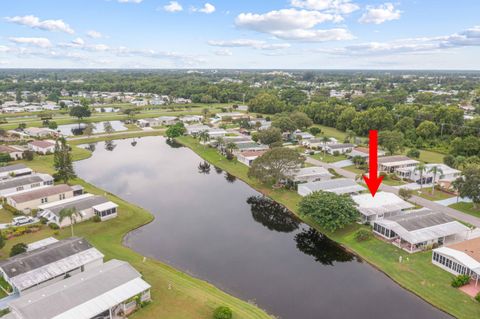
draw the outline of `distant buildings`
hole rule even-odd
[[[386,156],[378,159],[379,171],[389,173],[394,173],[402,169],[408,169],[416,167],[419,163],[419,161],[410,159],[409,157],[403,156]]]
[[[33,174],[33,170],[27,167],[26,165],[22,164],[13,164],[15,165],[11,165],[0,167],[0,181],[8,178],[15,177],[19,177]]]
[[[29,142],[28,145],[29,150],[33,151],[34,152],[39,153],[43,155],[50,154],[54,153],[55,147],[55,142],[50,140],[34,140],[36,141]]]
[[[353,179],[339,178],[340,179],[335,179],[324,181],[311,182],[303,184],[300,184],[299,183],[297,193],[302,196],[306,196],[314,192],[319,191],[331,192],[339,195],[346,194],[355,194],[363,191],[365,188],[356,183]]]

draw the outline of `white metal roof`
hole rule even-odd
[[[465,233],[470,229],[457,221],[453,221],[446,223],[437,225],[424,228],[417,229],[412,231],[409,231],[394,221],[386,219],[374,222],[394,231],[401,238],[409,243],[414,244],[449,236],[456,234],[460,234]]]
[[[461,251],[447,247],[442,247],[432,250],[434,251],[453,258],[460,262],[461,263],[465,266],[472,270],[480,268],[480,262],[478,261]]]
[[[346,194],[358,192],[363,191],[365,188],[356,183],[353,179],[339,178],[341,179],[335,179],[326,181],[314,182],[299,185],[299,187],[305,188],[312,192],[319,191],[323,191],[332,192],[338,194]]]
[[[36,250],[36,249],[50,245],[50,244],[58,242],[58,240],[52,237],[49,237],[44,239],[28,244],[27,247],[28,245],[27,251],[29,251]]]
[[[110,209],[117,208],[118,206],[118,205],[112,202],[107,202],[91,207],[94,209],[100,212],[103,211]]]
[[[77,268],[89,263],[95,260],[103,258],[104,255],[95,248],[90,248],[90,249],[83,251],[46,265],[11,278],[12,283],[20,290],[24,290],[43,282],[56,277]]]
[[[387,192],[377,192],[373,198],[370,193],[352,196],[352,198],[358,205],[358,209],[362,214],[367,216],[392,212],[395,212],[414,207],[414,205],[407,202],[403,200],[395,194]]]

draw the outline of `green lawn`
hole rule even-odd
[[[455,196],[453,195],[442,191],[436,190],[435,190],[433,196],[432,193],[432,189],[433,188],[429,187],[428,188],[424,188],[419,194],[419,190],[414,191],[414,194],[426,199],[433,201],[444,200]]]
[[[332,163],[340,161],[347,159],[347,156],[343,155],[334,156],[327,153],[326,154],[322,153],[318,153],[320,154],[311,155],[311,157],[320,161],[327,163]]]
[[[333,137],[337,139],[341,143],[344,141],[347,136],[347,134],[335,128],[330,127],[317,124],[316,124],[312,126],[317,127],[321,129],[322,131],[322,135],[326,135],[328,137]]]
[[[352,166],[347,166],[342,168],[344,169],[354,173],[358,175],[362,175],[366,172],[364,171],[366,170],[358,168],[354,165],[350,165]]]
[[[420,155],[419,160],[425,163],[443,163],[443,159],[445,156],[445,154],[442,154],[437,152],[426,150],[420,150]],[[408,148],[404,150],[403,155],[406,155],[409,150]]]
[[[152,285],[152,294],[153,302],[147,307],[130,317],[134,318],[211,319],[213,310],[218,306],[223,305],[230,307],[234,314],[234,318],[270,318],[265,312],[255,306],[223,292],[207,282],[194,278],[163,263],[149,258],[143,261],[143,256],[122,245],[124,236],[130,231],[152,221],[153,217],[149,212],[125,201],[80,179],[75,179],[70,183],[84,186],[86,192],[105,195],[119,205],[119,216],[115,219],[100,223],[94,223],[89,221],[77,224],[74,228],[75,235],[85,237],[106,256],[106,260],[114,258],[124,260],[132,264],[137,270],[141,272],[145,280]],[[10,250],[13,245],[20,242],[30,243],[54,235],[54,231],[44,226],[41,231],[8,240],[4,248],[0,250],[0,258],[7,258]],[[52,162],[53,156],[38,156],[32,161],[24,163],[38,171],[48,173],[53,173]],[[73,147],[73,158],[77,160],[88,158],[91,153],[83,149]],[[61,231],[57,237],[62,238],[70,236],[70,228]]]
[[[0,223],[10,223],[12,221],[13,215],[10,211],[7,210],[2,208],[1,210],[0,208]]]
[[[354,238],[355,231],[364,226],[354,225],[343,230],[332,233],[327,232],[317,224],[307,218],[299,216],[297,208],[301,198],[297,193],[283,189],[275,190],[249,178],[247,174],[249,170],[246,166],[235,161],[229,161],[211,148],[200,146],[196,140],[190,137],[183,137],[176,139],[181,143],[190,148],[210,163],[236,176],[249,184],[265,195],[284,205],[310,225],[359,255],[364,260],[378,268],[402,286],[418,295],[430,303],[456,317],[468,319],[480,317],[480,304],[462,292],[450,286],[452,275],[431,264],[431,252],[416,253],[411,255],[396,247],[378,239],[373,238],[365,242],[357,242]],[[399,256],[403,257],[404,262],[398,263]]]
[[[449,207],[456,209],[465,213],[468,214],[478,217],[480,217],[480,207],[475,209],[473,206],[473,203],[460,202],[450,205]]]

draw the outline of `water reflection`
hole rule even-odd
[[[225,180],[230,183],[234,183],[235,182],[237,178],[233,175],[227,172],[225,174]]]
[[[179,143],[172,139],[165,139],[165,143],[171,147],[172,148],[182,148],[183,146],[183,145]]]
[[[208,175],[210,172],[211,166],[208,162],[204,161],[204,162],[199,164],[198,167],[198,172],[202,174]]]
[[[218,174],[222,174],[223,172],[224,171],[220,168],[216,166],[214,166],[215,172]]]
[[[116,147],[117,146],[114,142],[113,140],[109,140],[105,141],[105,146],[104,146],[107,151],[113,151]]]
[[[91,152],[95,152],[96,148],[96,144],[98,143],[90,143],[84,147],[86,148],[84,149],[91,151]]]
[[[338,245],[324,235],[311,228],[308,228],[297,234],[296,234],[294,238],[297,244],[297,248],[304,253],[313,257],[314,257],[315,261],[322,263],[324,265],[334,265],[334,262],[348,262],[353,261],[357,258],[352,254],[343,249],[340,249]]]
[[[253,219],[264,226],[271,230],[279,232],[291,232],[298,229],[300,223],[286,208],[268,198],[261,196],[252,196],[247,199],[247,202],[250,206]]]

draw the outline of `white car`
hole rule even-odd
[[[14,217],[12,220],[12,225],[17,226],[18,226],[30,223],[34,221],[35,220],[31,217],[25,216],[20,216],[18,217]]]

